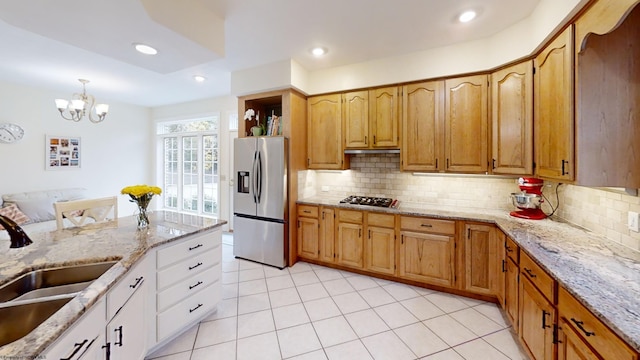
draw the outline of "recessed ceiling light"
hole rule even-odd
[[[324,55],[328,52],[326,48],[320,47],[316,47],[311,50],[311,51],[314,56],[320,56]]]
[[[463,23],[469,22],[475,18],[477,14],[476,12],[472,10],[469,10],[464,12],[459,16],[458,20]]]
[[[155,55],[159,52],[156,49],[148,45],[143,44],[139,43],[134,43],[133,45],[138,52],[148,55]]]
[[[193,77],[196,82],[204,82],[206,79],[206,77],[199,75],[194,75]]]

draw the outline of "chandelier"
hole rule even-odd
[[[62,117],[67,120],[78,122],[88,113],[89,120],[94,123],[99,123],[103,121],[109,109],[109,104],[95,104],[95,99],[93,96],[86,94],[86,85],[90,81],[85,79],[77,79],[82,83],[83,91],[81,94],[75,93],[70,100],[60,99],[55,100],[56,105]]]

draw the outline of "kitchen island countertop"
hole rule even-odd
[[[397,209],[357,205],[341,204],[338,197],[317,196],[298,200],[298,204],[321,205],[360,210],[468,221],[484,222],[494,224],[513,240],[567,290],[578,299],[617,334],[631,345],[636,351],[640,351],[640,253],[609,240],[602,236],[565,222],[548,219],[540,220],[528,220],[511,217],[506,211],[444,206],[423,205],[418,203],[402,202]]]
[[[30,359],[35,358],[52,343],[85,312],[103,296],[146,253],[153,248],[195,234],[211,231],[227,223],[227,221],[165,211],[158,211],[150,214],[150,226],[146,229],[138,231],[133,217],[123,217],[111,222],[94,224],[57,231],[28,234],[33,241],[31,245],[16,249],[9,249],[9,242],[6,243],[6,250],[0,251],[0,285],[10,281],[20,275],[38,269],[119,260],[116,264],[30,333],[22,338],[0,347],[0,358],[11,358]]]

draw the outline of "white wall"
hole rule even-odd
[[[110,111],[103,123],[95,124],[86,119],[77,123],[62,119],[54,104],[54,98],[69,98],[71,94],[56,92],[7,83],[0,83],[0,98],[2,102],[0,109],[0,123],[15,123],[25,129],[25,136],[21,141],[11,144],[0,143],[0,194],[72,187],[82,187],[87,189],[88,196],[97,197],[118,195],[119,207],[119,215],[133,214],[135,208],[120,191],[124,186],[153,182],[153,169],[155,165],[149,158],[150,151],[151,125],[148,108],[112,102],[107,99],[97,99],[110,105]],[[74,170],[45,171],[45,135],[70,136],[81,136],[81,168]]]

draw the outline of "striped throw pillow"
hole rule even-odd
[[[32,220],[20,210],[15,203],[10,203],[7,206],[0,208],[0,214],[7,217],[15,222],[19,225],[27,223]],[[0,224],[0,230],[4,230],[4,229]]]

